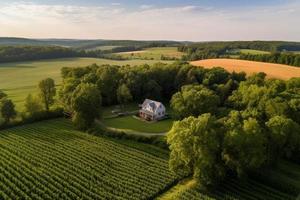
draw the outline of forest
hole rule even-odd
[[[247,78],[244,73],[229,73],[221,68],[206,69],[193,67],[183,62],[179,62],[170,65],[164,64],[158,64],[152,67],[145,65],[133,68],[124,66],[98,66],[94,65],[84,68],[66,68],[62,69],[63,83],[59,96],[64,103],[66,109],[71,109],[73,113],[73,122],[78,129],[89,129],[93,124],[94,119],[100,116],[94,110],[101,112],[101,106],[133,101],[138,102],[145,98],[151,98],[160,99],[165,102],[170,100],[170,104],[175,113],[173,117],[177,119],[167,136],[167,142],[171,150],[169,164],[171,170],[180,174],[192,175],[205,188],[212,189],[225,180],[233,177],[245,179],[252,173],[261,169],[274,168],[281,159],[299,161],[300,143],[299,127],[300,96],[299,98],[300,78],[295,78],[285,81],[274,79],[266,79],[264,73],[255,74]]]

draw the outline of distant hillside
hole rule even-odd
[[[0,37],[0,45],[5,46],[17,46],[21,45],[22,46],[26,45],[43,46],[50,46],[48,45],[68,47],[84,50],[89,49],[101,46],[133,46],[142,48],[147,47],[155,47],[174,46],[178,46],[183,44],[184,43],[173,41],[145,41],[123,40],[88,40],[66,39],[30,39],[24,38],[4,37]]]

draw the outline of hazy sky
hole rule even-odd
[[[0,0],[0,36],[40,38],[67,38],[98,39],[123,39],[156,40],[189,40],[196,41],[219,40],[281,40],[300,41],[300,0],[197,0],[154,0],[150,1],[146,0],[119,0],[114,1],[102,0],[52,0],[10,1]]]

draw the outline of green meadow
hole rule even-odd
[[[37,85],[39,81],[45,78],[50,77],[54,79],[58,86],[61,82],[60,68],[65,67],[82,67],[90,65],[94,63],[99,65],[103,64],[120,65],[140,65],[146,63],[150,65],[162,61],[156,60],[133,60],[117,61],[105,59],[89,58],[65,58],[63,59],[55,59],[47,60],[33,61],[10,63],[4,63],[0,64],[0,89],[7,93],[9,97],[13,100],[16,105],[17,109],[20,110],[23,108],[24,100],[29,93],[35,94],[37,91]]]
[[[185,53],[177,51],[177,47],[156,47],[154,48],[149,48],[141,51],[125,52],[115,54],[120,55],[124,58],[131,59],[152,59],[157,60],[161,59],[161,55],[172,58],[176,58],[180,59]]]
[[[270,52],[266,51],[257,50],[251,49],[237,49],[230,51],[233,53],[251,54],[254,55],[266,54],[270,54]]]

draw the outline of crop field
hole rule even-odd
[[[37,61],[33,61],[12,63],[4,63],[0,64],[0,89],[7,93],[17,106],[17,109],[20,110],[23,108],[23,104],[26,97],[29,93],[36,93],[38,82],[43,79],[49,77],[53,78],[58,86],[61,82],[60,68],[65,67],[82,67],[90,65],[94,63],[99,65],[103,64],[128,65],[138,65],[147,63],[149,64],[153,64],[158,62],[158,60],[139,60],[117,61],[104,59],[88,58],[66,58],[64,59],[57,59]],[[167,60],[162,62],[168,62]]]
[[[156,151],[152,150],[150,154],[141,149],[151,149],[151,145],[144,144],[128,141],[129,145],[126,145],[126,140],[117,141],[117,140],[94,136],[73,129],[70,122],[64,119],[56,119],[18,127],[0,131],[0,199],[121,199],[127,200],[130,199],[149,199],[168,185],[172,184],[177,177],[168,170],[168,152],[164,150]]]
[[[300,166],[286,161],[281,161],[277,169],[270,170],[261,174],[251,177],[245,182],[240,182],[237,180],[233,179],[225,181],[225,183],[221,184],[213,193],[205,194],[201,191],[199,187],[193,179],[186,179],[180,182],[175,186],[165,193],[157,198],[157,200],[204,200],[216,200],[223,199],[238,200],[242,199],[251,200],[257,199],[266,200],[295,200],[298,195],[300,195]]]
[[[176,192],[166,198],[162,197],[157,199],[160,200],[217,200],[222,199],[239,200],[243,199],[244,200],[254,200],[258,199],[265,200],[295,200],[296,196],[288,193],[282,192],[271,187],[262,184],[256,181],[251,180],[246,183],[241,183],[236,180],[230,180],[225,183],[218,189],[212,194],[205,194],[200,191],[197,187],[187,187]]]
[[[238,200],[242,199],[251,200],[258,199],[291,200],[296,198],[300,185],[300,166],[286,161],[282,162],[277,170],[273,170],[265,174],[262,181],[251,179],[247,182],[243,183],[233,180],[228,180],[212,193],[208,194],[202,193],[193,180],[183,180],[177,184],[173,184],[182,177],[176,176],[168,170],[168,151],[151,145],[128,140],[118,140],[89,134],[74,130],[69,120],[63,119],[55,119],[17,127],[0,131],[0,199],[125,199],[139,200],[155,198],[159,200],[228,199]]]
[[[234,59],[208,59],[204,60],[196,61],[191,62],[192,65],[206,67],[204,68],[222,67],[227,70],[231,72],[236,71],[236,72],[240,72],[244,71],[245,72],[249,75],[260,72],[265,72],[269,78],[275,78],[287,80],[293,77],[300,77],[300,68],[281,64],[265,63],[263,62],[249,61]]]
[[[162,55],[172,58],[176,58],[180,59],[185,53],[177,51],[177,47],[158,47],[156,48],[151,48],[140,51],[127,52],[117,53],[116,54],[128,59],[149,59],[160,60]]]

